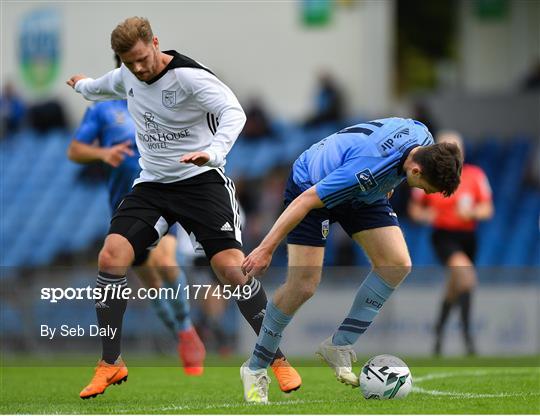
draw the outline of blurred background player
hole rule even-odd
[[[14,85],[10,81],[4,85],[0,94],[0,140],[7,136],[12,135],[18,131],[22,125],[27,111],[26,105],[16,90]]]
[[[216,353],[223,357],[232,354],[237,345],[239,328],[236,308],[229,300],[222,296],[215,296],[211,295],[204,298],[196,298],[190,303],[193,323],[205,346],[207,352]],[[178,259],[182,265],[190,285],[194,288],[198,285],[210,286],[209,293],[221,293],[220,282],[211,267],[201,247],[194,247],[190,237],[183,228],[180,228],[177,237],[177,248],[179,255]]]
[[[455,193],[447,199],[439,194],[426,195],[422,190],[413,190],[408,213],[415,221],[433,225],[432,243],[438,258],[448,269],[448,280],[438,320],[435,326],[435,337],[434,354],[439,355],[441,351],[443,333],[445,324],[454,305],[458,304],[460,309],[464,342],[468,354],[475,354],[474,340],[470,329],[472,292],[477,285],[477,278],[474,264],[477,245],[476,228],[478,222],[490,219],[494,213],[491,190],[487,177],[480,167],[469,164],[464,164],[461,176],[461,182]],[[452,131],[442,131],[437,136],[437,141],[455,143],[464,152],[462,139],[459,133]]]
[[[311,128],[325,123],[336,122],[341,122],[345,114],[345,102],[343,93],[339,85],[330,72],[322,70],[319,74],[317,87],[315,95],[314,111],[305,122],[304,127]]]
[[[108,179],[109,198],[111,213],[115,211],[125,195],[130,191],[134,181],[140,175],[139,156],[135,140],[135,126],[127,108],[127,100],[102,101],[89,107],[70,144],[68,151],[69,160],[79,163],[102,161],[111,167]],[[177,350],[186,375],[202,375],[205,355],[205,348],[191,322],[189,302],[185,297],[185,291],[180,289],[180,296],[176,299],[157,298],[152,300],[153,308],[160,319],[178,341]],[[146,288],[170,287],[176,289],[178,285],[186,286],[185,274],[180,270],[176,258],[176,245],[179,226],[175,224],[153,250],[148,250],[134,262],[135,270]],[[121,65],[119,58],[115,55],[117,67]]]

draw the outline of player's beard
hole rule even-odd
[[[159,50],[155,50],[153,58],[153,61],[149,68],[145,71],[134,75],[141,81],[145,82],[149,81],[158,75],[159,61]]]
[[[152,78],[149,71],[147,71],[137,74],[135,74],[136,78],[140,81],[148,81]]]

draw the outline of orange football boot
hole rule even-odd
[[[118,385],[127,380],[128,378],[128,370],[120,356],[114,364],[109,364],[102,360],[98,361],[98,365],[95,369],[95,373],[91,381],[80,393],[80,397],[83,399],[88,399],[104,393],[107,387],[113,384]]]
[[[287,358],[281,357],[283,358],[275,359],[271,365],[271,368],[278,382],[280,388],[282,392],[287,393],[297,390],[301,387],[302,381],[300,374],[294,369],[286,359]]]
[[[190,329],[178,332],[178,339],[179,343],[177,348],[180,359],[183,365],[184,371],[186,375],[195,376],[199,376],[203,374],[204,370],[204,361],[206,354],[205,346],[199,337],[194,327],[191,327]]]

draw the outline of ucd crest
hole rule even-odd
[[[23,78],[26,84],[36,91],[46,91],[51,88],[59,73],[61,54],[62,31],[61,33],[62,21],[60,13],[57,8],[46,7],[34,9],[25,14],[19,24],[18,31],[18,45],[17,45],[19,66]]]
[[[163,90],[162,93],[162,103],[165,107],[170,108],[174,107],[176,104],[176,91],[167,90]]]
[[[330,224],[329,220],[323,220],[321,224],[321,232],[324,240],[325,239],[326,239],[329,233],[329,228]]]

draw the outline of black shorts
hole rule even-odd
[[[432,234],[432,243],[438,258],[442,264],[446,264],[451,255],[457,252],[464,252],[474,263],[475,259],[477,246],[476,232],[472,231],[453,231],[435,228]]]
[[[389,226],[400,226],[397,217],[386,197],[371,204],[367,204],[351,202],[344,203],[330,209],[324,208],[311,210],[301,222],[288,234],[287,243],[310,246],[323,247],[326,245],[326,239],[329,233],[330,224],[338,222],[349,236],[364,230]],[[291,173],[286,187],[284,201],[286,207],[297,197],[302,193],[300,187],[295,183]]]
[[[136,185],[133,189],[121,202],[112,218],[108,234],[121,234],[129,240],[134,249],[136,258],[150,247],[154,246],[176,221],[185,229],[194,242],[201,245],[208,259],[217,253],[226,249],[242,247],[239,206],[235,194],[235,189],[232,180],[226,177],[221,170],[214,169],[190,178],[172,183],[143,182]]]

